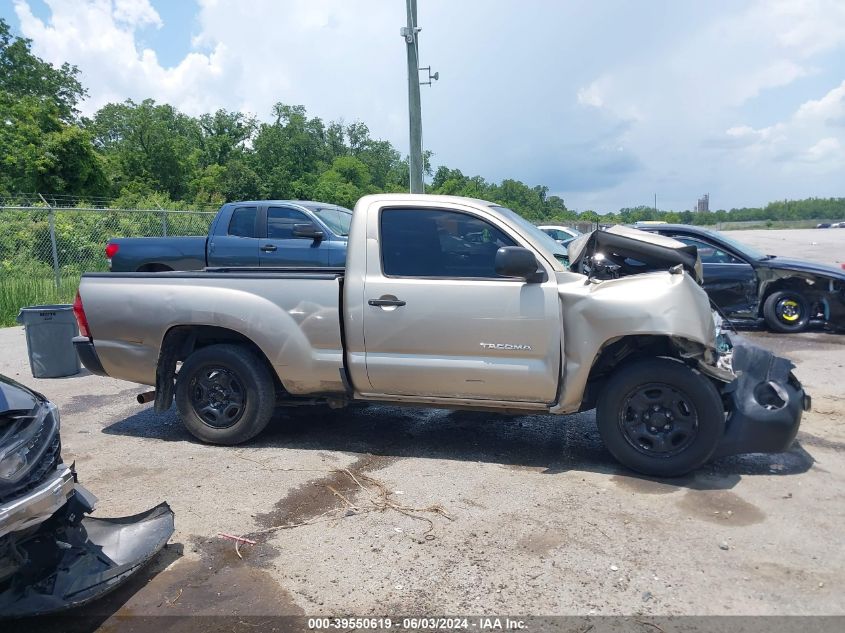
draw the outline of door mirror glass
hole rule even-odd
[[[502,276],[509,277],[523,278],[527,281],[536,281],[538,276],[538,264],[535,255],[527,248],[515,246],[499,247],[495,257],[495,267],[496,273]]]
[[[301,223],[293,225],[292,233],[294,237],[301,238],[306,238],[315,240],[319,240],[324,237],[324,233],[313,223]]]

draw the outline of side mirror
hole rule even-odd
[[[507,277],[511,277],[522,278],[530,282],[539,281],[542,275],[538,275],[538,263],[533,252],[526,248],[522,247],[511,246],[498,248],[495,258],[495,270],[497,274]]]
[[[324,233],[313,223],[303,223],[299,224],[294,224],[292,231],[293,236],[299,238],[306,238],[318,241],[324,237]]]

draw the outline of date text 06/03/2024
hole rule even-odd
[[[308,628],[312,630],[344,630],[353,629],[376,630],[380,629],[427,630],[523,630],[527,628],[524,620],[506,617],[482,616],[473,618],[461,617],[319,617],[308,619]]]

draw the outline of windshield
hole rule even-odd
[[[323,222],[336,234],[340,236],[348,236],[352,217],[352,211],[348,209],[340,207],[324,208],[314,209],[314,211],[320,219]]]
[[[566,248],[560,244],[553,238],[541,230],[536,226],[511,209],[497,205],[490,205],[491,208],[495,209],[504,215],[529,236],[529,237],[554,256],[558,263],[562,264],[565,268],[568,264],[568,257]]]
[[[764,253],[760,252],[744,243],[740,242],[729,237],[723,232],[716,233],[705,229],[701,229],[717,240],[719,240],[726,244],[742,255],[749,259],[760,260],[768,259],[771,257]]]

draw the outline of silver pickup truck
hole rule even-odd
[[[670,476],[686,473],[716,456],[746,452],[778,452],[789,448],[809,400],[786,360],[719,331],[700,281],[700,264],[694,247],[630,229],[605,230],[578,240],[577,256],[587,274],[569,271],[569,254],[553,239],[510,210],[486,201],[446,196],[391,194],[364,197],[355,205],[345,269],[207,269],[201,272],[86,274],[82,279],[75,307],[82,335],[74,342],[84,365],[92,372],[154,386],[155,409],[161,413],[175,403],[188,430],[204,442],[237,445],[264,430],[276,408],[287,403],[325,402],[337,408],[356,400],[505,412],[564,414],[595,408],[599,431],[608,449],[623,464],[642,473]],[[642,273],[616,279],[602,275],[604,251],[642,263]]]

